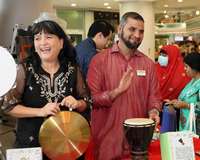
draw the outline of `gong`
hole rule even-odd
[[[55,160],[74,160],[81,156],[86,150],[88,146],[91,137],[89,124],[88,123],[86,119],[78,113],[71,111],[62,111],[57,114],[46,119],[42,125],[40,129],[39,137],[39,141],[43,151],[50,159]]]

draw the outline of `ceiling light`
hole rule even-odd
[[[104,6],[108,6],[110,4],[106,2],[105,4],[104,2]]]
[[[182,0],[177,0],[177,2],[181,2],[180,3],[184,1]]]
[[[72,3],[71,5],[72,7],[76,7],[78,5],[76,3]]]
[[[107,6],[107,9],[111,9],[111,7],[109,6]]]
[[[200,13],[200,11],[198,10],[196,10],[196,15],[199,15]]]
[[[168,12],[165,10],[162,12],[165,14]]]
[[[166,8],[169,6],[166,4],[163,6]]]
[[[168,18],[170,17],[167,15],[165,15],[166,20]]]

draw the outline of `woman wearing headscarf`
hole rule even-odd
[[[171,104],[177,108],[180,108],[180,121],[179,130],[189,130],[190,124],[189,118],[190,110],[191,105],[189,104],[194,104],[197,117],[197,124],[196,122],[197,128],[197,134],[200,135],[200,111],[200,54],[196,53],[190,53],[192,54],[188,54],[184,59],[185,64],[185,68],[187,75],[191,77],[192,79],[185,87],[181,92],[178,98],[168,102],[170,104]]]
[[[160,85],[160,90],[163,101],[167,100],[176,99],[177,99],[181,91],[190,80],[190,79],[186,74],[184,68],[184,63],[180,51],[178,47],[174,45],[167,45],[163,47],[162,48],[158,58],[158,62],[156,65],[158,78]],[[170,123],[174,124],[172,118],[166,118],[172,113],[166,113],[165,115],[165,109],[164,112],[162,125],[165,126],[164,123],[169,123],[165,121],[168,120],[172,121]],[[179,124],[180,110],[176,108],[176,115],[175,119],[177,119],[176,125],[177,130],[179,128]],[[169,125],[171,124],[166,124]]]
[[[158,62],[156,65],[158,78],[160,83],[160,89],[163,100],[168,99],[176,99],[180,93],[181,91],[190,80],[190,79],[186,74],[184,68],[184,64],[183,59],[181,55],[180,51],[176,46],[172,45],[166,45],[161,49],[160,54],[158,58]]]

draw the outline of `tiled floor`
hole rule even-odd
[[[14,141],[15,138],[14,133],[15,120],[9,117],[6,117],[6,121],[4,121],[0,120],[0,141],[1,145],[0,150],[0,154],[1,154],[2,151],[4,157],[5,157],[6,151],[6,149],[12,148]],[[2,155],[0,155],[0,159],[0,160],[3,159]]]

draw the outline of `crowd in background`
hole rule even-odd
[[[172,45],[174,45],[178,47],[183,58],[184,57],[187,55],[187,54],[197,52],[195,53],[200,53],[200,44],[199,42],[186,40],[187,41],[181,41],[172,43]],[[160,49],[165,45],[161,45],[157,47],[156,46],[157,50],[155,52],[155,56],[154,58],[156,62],[158,59]]]
[[[127,12],[122,19],[119,26],[118,32],[119,40],[112,46],[110,42],[114,29],[110,24],[104,21],[97,21],[92,24],[89,30],[88,38],[73,48],[63,30],[56,23],[49,21],[38,23],[33,36],[34,40],[35,49],[32,53],[32,59],[27,59],[25,65],[20,65],[22,78],[18,80],[17,90],[20,85],[19,81],[23,82],[25,76],[30,72],[31,81],[25,82],[18,95],[15,95],[15,103],[11,104],[8,97],[4,102],[4,111],[13,116],[19,118],[16,143],[16,147],[32,147],[39,146],[38,139],[38,132],[40,127],[46,116],[53,115],[60,111],[59,104],[60,103],[67,108],[72,108],[86,116],[90,122],[89,107],[91,102],[90,95],[93,100],[92,116],[91,121],[93,139],[94,155],[100,159],[107,157],[111,158],[128,157],[127,151],[123,151],[123,130],[119,123],[123,124],[124,118],[139,117],[150,117],[159,123],[159,112],[161,112],[161,103],[167,103],[174,106],[180,114],[177,114],[179,125],[178,130],[188,130],[188,121],[187,117],[190,110],[190,104],[193,103],[199,108],[200,87],[200,44],[190,41],[163,46],[157,53],[155,57],[157,62],[153,61],[137,49],[143,40],[144,26],[144,20],[140,15],[134,12]],[[47,78],[51,81],[54,77],[60,75],[70,81],[63,81],[63,85],[67,85],[69,88],[60,88],[58,83],[44,85],[39,82],[46,82]],[[36,125],[36,130],[32,131],[32,127],[28,127],[27,118],[29,121],[32,116],[32,126]],[[112,140],[112,136],[118,130],[117,140]],[[58,87],[61,95],[53,94]],[[29,133],[22,128],[25,126],[30,129]],[[51,51],[52,57],[45,55]],[[87,89],[87,84],[91,92],[91,96]],[[29,96],[36,97],[30,101]],[[38,92],[31,91],[36,88]],[[43,100],[37,100],[43,96]],[[44,89],[45,93],[39,90]],[[134,79],[134,83],[130,82]],[[33,139],[29,139],[32,135]],[[112,149],[117,147],[117,150]],[[200,113],[199,109],[197,115]],[[42,79],[41,77],[47,77]]]

